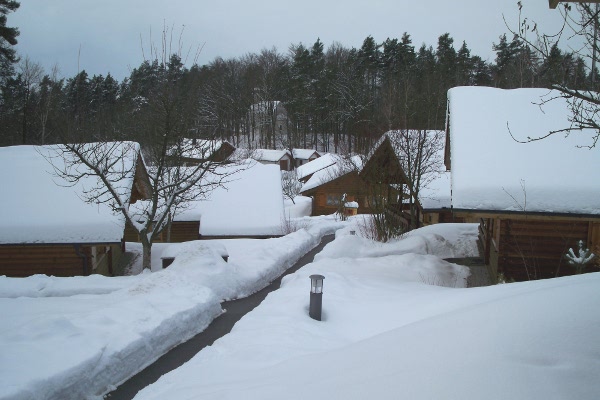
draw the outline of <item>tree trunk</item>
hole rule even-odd
[[[141,244],[142,242],[143,253],[142,264],[144,269],[152,270],[151,265],[151,250],[152,244],[145,236],[145,234],[140,234]]]

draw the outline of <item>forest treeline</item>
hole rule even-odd
[[[15,65],[13,71],[0,79],[0,145],[45,144],[70,141],[135,140],[145,144],[161,136],[227,139],[235,145],[275,148],[303,147],[327,151],[364,152],[384,132],[391,129],[444,129],[448,88],[464,85],[492,86],[501,88],[544,87],[557,83],[580,89],[591,88],[592,78],[586,74],[584,61],[575,54],[553,47],[549,57],[542,59],[516,36],[510,39],[504,34],[493,47],[497,57],[491,63],[473,54],[464,41],[456,50],[453,38],[447,33],[440,36],[435,47],[424,44],[417,49],[406,32],[400,39],[387,39],[380,44],[369,35],[360,48],[348,48],[334,42],[326,50],[319,38],[312,46],[292,45],[285,54],[271,48],[232,59],[218,58],[206,65],[186,66],[180,54],[163,54],[155,59],[144,61],[120,82],[109,74],[89,76],[84,70],[72,77],[62,78],[54,71],[44,71],[39,64],[25,57]]]

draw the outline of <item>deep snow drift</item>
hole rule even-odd
[[[3,320],[0,335],[0,399],[79,399],[104,393],[142,369],[169,349],[202,331],[216,317],[222,313],[221,300],[245,296],[261,289],[282,273],[304,254],[319,243],[320,238],[344,225],[331,219],[321,218],[308,230],[302,230],[281,238],[265,240],[196,241],[179,244],[156,245],[154,253],[159,256],[162,251],[178,257],[168,269],[129,277],[111,278],[100,276],[60,278],[39,275],[26,278],[0,277],[0,314]],[[227,264],[221,257],[221,250],[224,245],[230,257]]]
[[[140,392],[135,399],[399,399],[596,399],[600,390],[600,314],[596,311],[600,300],[600,274],[594,274],[481,288],[462,289],[461,268],[430,254],[419,254],[436,235],[436,228],[442,226],[447,234],[459,225],[439,225],[413,232],[406,240],[418,239],[415,252],[406,252],[401,247],[398,256],[391,250],[394,244],[381,245],[375,250],[363,239],[338,232],[338,238],[318,255],[318,260],[284,279],[281,289],[270,294],[260,306],[237,323],[232,332],[201,352],[189,362]],[[308,318],[309,274],[324,274],[323,322]],[[448,241],[454,255],[459,247],[467,248],[464,232],[451,235],[463,243],[445,237],[434,242]],[[442,246],[429,247],[440,254],[449,252]]]

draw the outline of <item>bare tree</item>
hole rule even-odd
[[[23,84],[23,99],[22,103],[23,105],[21,125],[22,123],[22,143],[27,144],[28,123],[30,111],[29,110],[30,100],[32,93],[41,80],[43,73],[43,69],[40,64],[32,61],[29,57],[25,57],[19,64],[18,68],[20,77],[21,77]]]
[[[403,187],[404,195],[408,201],[410,216],[410,225],[413,229],[418,227],[419,223],[419,212],[418,203],[421,190],[429,185],[433,180],[438,178],[443,166],[443,160],[442,153],[444,146],[444,131],[406,130],[391,131],[386,133],[397,156],[407,181]]]
[[[282,185],[282,189],[284,196],[288,198],[295,204],[294,198],[298,195],[302,186],[301,182],[298,180],[296,171],[295,169],[290,171],[281,171]]]
[[[50,113],[56,102],[57,92],[60,85],[58,76],[59,72],[58,65],[53,65],[50,76],[46,75],[40,82],[40,90],[39,103],[37,108],[38,110],[38,115],[40,126],[40,144],[45,145],[48,133],[48,122]]]
[[[526,141],[541,140],[560,132],[567,133],[588,129],[593,131],[589,148],[595,147],[600,137],[600,95],[598,91],[600,81],[597,66],[600,55],[598,50],[600,32],[599,27],[600,9],[597,4],[585,3],[580,3],[575,6],[565,3],[560,12],[563,18],[563,24],[558,32],[548,34],[541,32],[541,27],[535,22],[523,16],[523,5],[519,0],[518,4],[519,16],[519,26],[515,29],[507,25],[508,29],[525,43],[544,61],[549,61],[560,45],[575,46],[574,54],[587,62],[581,64],[589,77],[584,89],[572,85],[564,79],[551,81],[550,88],[557,90],[558,95],[551,95],[547,98],[541,100],[540,105],[560,97],[566,100],[571,113],[570,126],[560,128],[540,137],[530,137]]]
[[[172,49],[172,32],[165,28],[162,35],[162,53],[151,45],[151,54],[155,61],[146,64],[153,69],[154,85],[141,91],[134,99],[142,99],[131,106],[130,129],[139,142],[116,142],[76,143],[67,131],[62,145],[57,146],[49,159],[60,177],[73,184],[85,177],[92,176],[96,177],[96,185],[87,189],[82,200],[91,203],[105,203],[124,216],[127,223],[135,229],[143,246],[143,268],[151,268],[151,247],[154,242],[175,217],[189,206],[190,202],[208,197],[213,189],[224,185],[230,177],[242,168],[212,156],[221,144],[208,136],[201,140],[185,140],[191,135],[197,134],[201,93],[201,86],[196,77],[182,63],[180,43],[176,54],[165,54]],[[147,172],[145,197],[131,206],[124,195],[133,175]],[[183,159],[188,159],[190,154],[194,154],[194,166],[185,166]],[[146,162],[134,162],[130,160],[142,160]]]
[[[151,265],[151,247],[160,234],[176,216],[187,208],[192,201],[208,197],[215,188],[225,185],[229,178],[239,170],[235,165],[225,167],[222,162],[213,161],[209,155],[213,150],[207,142],[203,151],[206,155],[196,166],[185,167],[173,160],[190,150],[183,147],[168,147],[166,139],[163,144],[156,144],[164,149],[159,161],[146,167],[142,159],[140,144],[133,142],[110,142],[56,145],[47,157],[54,167],[56,175],[73,185],[83,179],[91,176],[96,178],[95,184],[86,188],[81,197],[83,201],[94,204],[104,203],[109,205],[114,212],[122,214],[127,224],[133,227],[138,234],[143,247],[143,267],[149,269]],[[129,203],[132,191],[137,191],[142,199],[133,204]],[[137,174],[147,178],[133,182],[133,177]],[[147,175],[142,171],[147,167]]]

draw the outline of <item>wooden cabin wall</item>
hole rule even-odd
[[[63,277],[83,275],[83,258],[77,254],[73,245],[2,245],[0,248],[0,275],[4,275],[12,277],[25,277],[37,274],[43,274]]]
[[[358,214],[371,213],[367,200],[367,185],[360,179],[356,173],[351,173],[324,184],[304,193],[305,196],[313,196],[312,215],[329,215],[334,213],[338,210],[338,205],[327,205],[327,195],[335,196],[339,199],[345,192],[347,195],[347,201],[357,201],[359,206]]]
[[[564,257],[569,248],[577,249],[577,242],[582,239],[589,248],[597,248],[600,243],[596,240],[594,244],[591,232],[595,230],[600,234],[600,228],[594,223],[584,220],[554,220],[550,217],[546,220],[510,219],[488,219],[491,225],[485,228],[491,233],[490,247],[486,259],[494,269],[504,274],[507,279],[512,279],[519,281],[550,278],[575,274],[575,268],[569,265]],[[599,269],[595,267],[590,267],[590,271]]]
[[[85,275],[91,273],[109,276],[113,275],[113,267],[117,266],[123,253],[120,244],[96,244],[90,245],[82,244],[77,248],[72,244],[63,245],[0,245],[0,274],[12,277],[25,277],[37,274],[42,274],[63,277]]]
[[[171,227],[170,242],[176,243],[195,240],[199,240],[200,236],[200,221],[174,221]],[[159,238],[161,242],[166,241],[167,237],[167,232],[164,230]]]
[[[91,273],[94,274],[99,274],[107,276],[114,276],[116,268],[118,267],[122,254],[123,256],[122,245],[113,244],[111,245],[105,245],[83,246],[86,256],[89,257]]]

